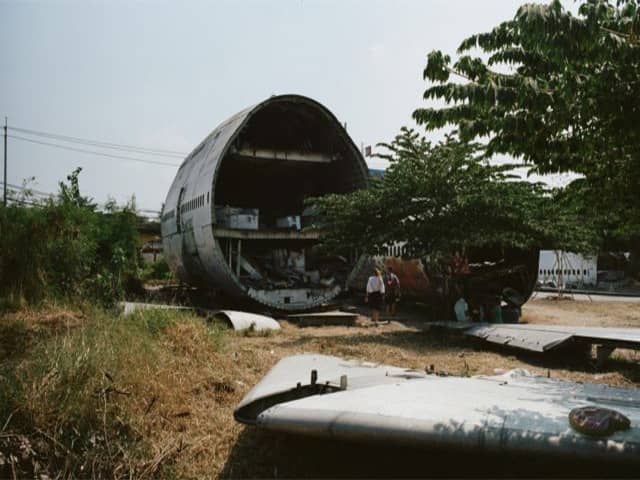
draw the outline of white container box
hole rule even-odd
[[[258,230],[258,215],[246,214],[234,214],[229,217],[229,227],[233,229],[254,230]]]
[[[278,218],[277,217],[276,223],[277,228],[284,228],[300,230],[301,228],[301,216],[287,216]]]
[[[215,207],[216,219],[217,224],[223,227],[234,229],[247,230],[258,230],[259,214],[259,209],[241,208],[224,206],[224,207]]]

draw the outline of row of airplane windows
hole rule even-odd
[[[205,206],[205,195],[204,193],[186,202],[182,203],[180,212],[183,213]],[[209,204],[209,192],[207,192],[206,197],[206,203]]]
[[[406,255],[407,251],[407,250],[406,246],[394,245],[387,247],[387,255],[389,256],[400,257]]]
[[[187,212],[201,207],[205,205],[205,194],[202,194],[188,201],[184,202],[180,205],[180,213],[182,214]],[[162,221],[168,221],[174,217],[174,211],[173,209],[162,215]],[[206,197],[206,203],[209,203],[209,192],[207,192]]]
[[[539,274],[544,276],[553,275],[557,275],[561,273],[565,275],[581,275],[581,269],[540,269]],[[588,272],[587,268],[582,270],[582,275],[587,276]]]

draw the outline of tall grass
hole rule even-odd
[[[154,476],[161,463],[153,466],[151,446],[145,441],[144,420],[150,408],[150,390],[156,377],[165,374],[168,367],[181,359],[187,349],[192,355],[205,357],[222,349],[224,338],[223,328],[213,325],[208,325],[200,318],[184,312],[152,310],[142,311],[127,317],[117,317],[103,310],[94,309],[87,312],[72,312],[80,321],[72,321],[67,329],[56,329],[39,312],[32,312],[27,319],[6,319],[2,323],[0,381],[0,450],[8,452],[14,459],[5,458],[5,468],[12,467],[16,472],[0,470],[0,478],[6,475],[31,476],[43,474],[61,477],[90,476]],[[27,338],[19,347],[11,347],[12,338]],[[174,333],[188,331],[187,345]]]

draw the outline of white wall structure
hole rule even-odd
[[[586,257],[579,254],[557,250],[541,250],[539,256],[538,283],[544,285],[551,285],[563,288],[579,288],[585,286],[595,286],[597,282],[597,256],[590,256]]]

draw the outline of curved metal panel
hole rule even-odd
[[[246,330],[252,328],[257,331],[274,330],[281,330],[280,324],[277,321],[270,317],[245,312],[229,310],[221,310],[214,313],[214,317],[228,322],[236,331]]]

